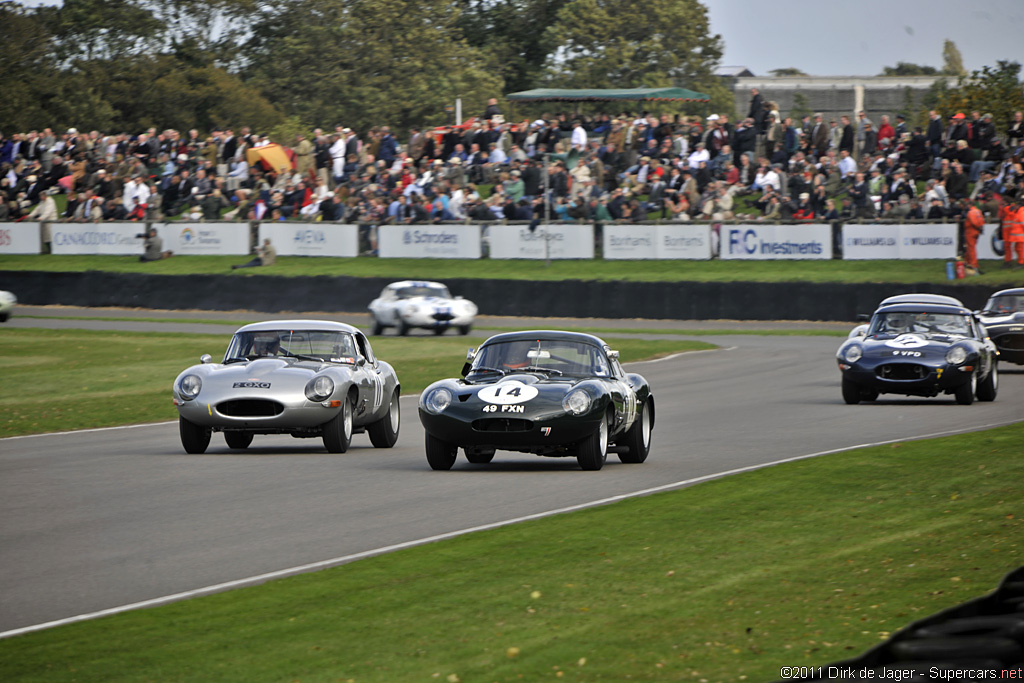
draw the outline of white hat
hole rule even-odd
[[[71,135],[76,134],[78,133],[77,129],[72,127],[67,130],[67,134]]]
[[[799,198],[799,199],[804,200],[809,199],[810,195],[806,192],[800,193]]]
[[[461,164],[462,162],[461,158],[457,157],[454,157],[450,159],[450,163],[457,165]]]
[[[718,114],[712,114],[706,118],[709,121],[716,121],[720,118]]]

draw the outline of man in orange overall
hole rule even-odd
[[[981,211],[976,204],[971,204],[964,220],[964,259],[967,267],[971,268],[977,274],[981,274],[978,263],[977,254],[977,242],[982,233],[984,226],[984,217]]]
[[[1003,220],[1004,260],[1003,268],[1010,268],[1013,260],[1012,252],[1016,251],[1017,257],[1017,268],[1024,268],[1024,209],[1021,205],[1021,197],[1012,197],[1004,210]]]

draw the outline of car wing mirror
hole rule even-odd
[[[467,350],[466,360],[463,367],[461,371],[461,376],[465,377],[468,373],[472,366],[472,363],[476,355],[476,351],[473,347]]]
[[[361,358],[357,358],[356,363],[357,367],[363,367],[366,363],[367,362],[365,358],[359,357]]]
[[[869,321],[871,316],[868,314],[857,314],[856,319],[858,321],[863,322],[867,322]]]
[[[608,354],[611,359],[617,361],[619,360],[620,356],[620,355],[619,351],[615,350],[611,350]]]
[[[207,364],[212,362],[212,356],[209,354],[203,354],[200,358],[200,362],[203,364]]]

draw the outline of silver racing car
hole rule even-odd
[[[178,409],[181,442],[187,453],[205,453],[213,432],[223,432],[228,448],[247,449],[256,434],[288,434],[298,438],[321,438],[328,452],[343,453],[349,448],[353,434],[367,432],[374,447],[391,448],[397,441],[400,423],[400,384],[392,366],[376,358],[365,335],[356,328],[341,323],[312,320],[267,321],[243,326],[234,334],[221,363],[214,363],[209,355],[180,374],[173,383],[173,400]]]

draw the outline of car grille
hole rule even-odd
[[[436,321],[448,321],[453,320],[455,316],[450,312],[435,312],[431,317]]]
[[[231,417],[272,417],[281,414],[284,409],[283,405],[275,401],[256,399],[230,400],[217,405],[217,409],[223,415]]]
[[[1024,334],[1016,333],[1006,333],[992,338],[994,342],[1000,350],[1013,351],[1024,351]]]
[[[532,430],[533,424],[530,420],[511,418],[488,418],[486,419],[479,419],[472,422],[472,429],[476,431],[487,432],[526,432]]]
[[[893,380],[918,380],[926,378],[932,372],[929,367],[917,364],[905,363],[894,363],[879,366],[876,370],[877,375],[882,379]]]

